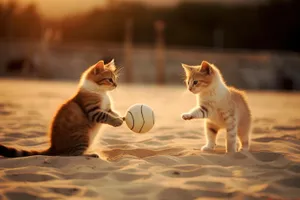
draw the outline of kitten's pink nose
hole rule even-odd
[[[189,87],[189,91],[192,91],[192,89],[193,88]]]

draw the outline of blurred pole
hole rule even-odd
[[[127,19],[126,21],[125,28],[125,32],[124,49],[124,61],[125,77],[125,81],[128,83],[132,82],[133,77],[132,74],[132,45],[132,35],[133,23],[132,19]]]
[[[15,56],[14,42],[13,27],[14,16],[16,13],[17,6],[17,2],[15,1],[7,1],[6,6],[5,4],[6,10],[5,8],[6,13],[3,13],[7,16],[4,16],[4,29],[5,35],[7,38],[7,49],[8,55],[10,58]]]
[[[224,31],[222,29],[218,28],[214,30],[214,48],[222,50],[220,49],[223,49],[224,41]]]
[[[40,46],[39,59],[39,63],[38,63],[40,67],[39,70],[40,75],[44,75],[46,70],[48,67],[49,61],[51,60],[49,56],[50,52],[49,51],[50,42],[53,32],[54,31],[50,28],[45,28],[47,27],[43,28],[43,32],[40,39]]]
[[[160,20],[156,20],[158,21],[155,21],[154,26],[156,34],[156,43],[155,47],[156,61],[156,80],[157,84],[164,84],[165,82],[165,51],[164,36],[164,32],[165,26],[164,21]]]
[[[51,28],[47,28],[43,33],[41,39],[40,44],[41,42],[41,52],[43,56],[42,57],[43,59],[47,59],[46,58],[48,54],[49,48],[51,37],[53,37],[53,30]]]

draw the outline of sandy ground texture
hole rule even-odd
[[[207,200],[214,199],[246,199],[250,200],[259,199],[300,199],[300,93],[294,93],[248,92],[250,106],[253,112],[253,140],[250,153],[238,153],[231,155],[224,155],[224,132],[219,135],[217,153],[201,153],[200,148],[206,142],[203,133],[203,121],[199,120],[189,121],[181,121],[180,114],[194,107],[195,99],[193,95],[185,91],[184,86],[168,87],[122,85],[112,93],[115,103],[115,108],[124,115],[128,107],[136,103],[146,103],[154,109],[156,117],[155,127],[149,132],[145,134],[136,134],[131,132],[125,124],[118,128],[106,127],[102,129],[94,149],[101,155],[101,159],[81,157],[58,157],[38,156],[10,159],[0,158],[0,199],[97,199],[122,199],[126,200],[151,199],[203,199]],[[47,131],[50,120],[58,106],[76,91],[76,83],[7,80],[1,79],[0,84],[0,143],[20,148],[37,150],[46,148],[48,144]]]

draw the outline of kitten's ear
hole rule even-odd
[[[102,70],[104,69],[104,62],[105,61],[101,60],[100,61],[96,63],[94,69],[93,67],[93,71],[94,75],[99,74],[101,71]]]
[[[183,64],[181,64],[186,74],[190,74],[192,71],[192,67],[191,67],[188,65],[181,63]]]
[[[115,62],[113,58],[107,65],[115,65]]]
[[[107,65],[106,63],[106,67],[112,71],[114,71],[112,72],[116,71],[116,68],[115,63],[113,58]]]
[[[208,75],[212,73],[212,69],[211,64],[206,61],[202,61],[201,65],[200,72]]]

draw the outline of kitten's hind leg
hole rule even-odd
[[[227,124],[226,135],[226,152],[229,153],[236,152],[237,150],[236,142],[237,140],[237,129],[236,120],[233,118],[230,123]]]
[[[220,128],[215,124],[208,120],[205,120],[205,129],[206,141],[206,145],[205,145],[200,149],[203,151],[210,151],[214,150],[214,149],[216,145],[216,139],[218,132]]]
[[[239,150],[242,151],[248,151],[250,146],[250,123],[239,123],[238,130],[238,135],[240,143],[240,147]]]

